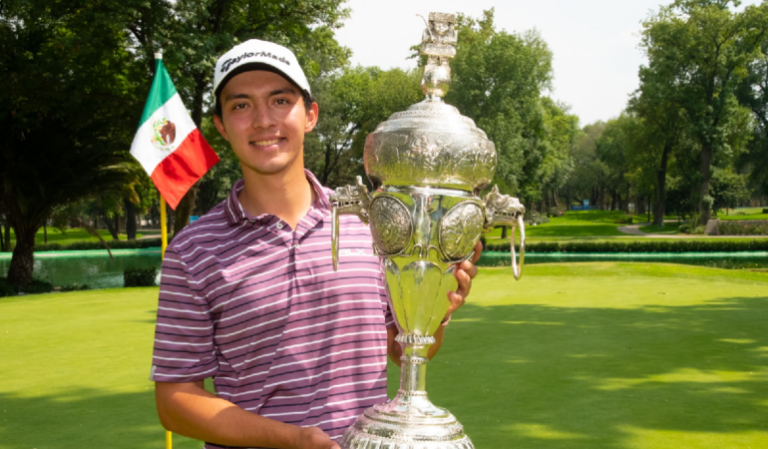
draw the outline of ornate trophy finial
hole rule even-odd
[[[455,29],[455,14],[437,13],[429,13],[429,19],[427,27],[423,33],[420,54],[428,56],[427,64],[424,69],[424,73],[421,84],[423,92],[431,99],[442,98],[447,94],[450,84],[450,69],[448,61],[456,55],[457,33]]]
[[[333,269],[337,269],[339,249],[339,214],[352,214],[370,226],[374,253],[380,256],[382,272],[389,294],[390,308],[398,327],[397,342],[403,346],[400,389],[392,401],[368,408],[346,432],[339,444],[344,449],[474,449],[473,445],[456,418],[447,410],[433,405],[424,389],[428,351],[449,307],[446,292],[457,289],[456,264],[470,258],[483,230],[498,226],[512,226],[512,266],[515,279],[520,277],[524,260],[525,240],[523,217],[525,209],[518,199],[500,193],[496,186],[482,200],[479,195],[493,180],[496,163],[495,146],[475,123],[441,100],[448,90],[450,82],[449,59],[456,55],[455,15],[432,12],[422,38],[421,54],[429,55],[421,85],[427,99],[391,116],[367,136],[363,157],[366,173],[373,187],[370,193],[359,177],[356,185],[338,188],[331,197]],[[520,254],[517,260],[514,243],[515,227],[520,230]]]

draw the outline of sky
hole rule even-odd
[[[336,34],[339,42],[353,51],[352,64],[385,68],[415,68],[415,61],[406,59],[411,45],[420,42],[424,24],[417,14],[427,17],[430,12],[462,13],[479,19],[483,11],[494,7],[496,29],[519,33],[535,28],[552,51],[554,77],[551,91],[546,94],[569,107],[570,112],[579,116],[581,126],[600,120],[604,121],[618,116],[625,107],[629,96],[639,87],[638,68],[647,61],[639,46],[643,20],[669,1],[649,0],[539,0],[535,2],[514,0],[497,1],[481,0],[390,0],[386,1],[348,0],[346,4],[351,10],[351,16]],[[760,1],[742,1],[742,7]]]

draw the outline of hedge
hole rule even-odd
[[[706,240],[692,239],[690,240],[665,240],[631,241],[626,242],[618,241],[572,242],[534,242],[526,244],[526,252],[537,253],[623,253],[671,253],[694,252],[727,252],[750,251],[768,251],[768,239],[740,240]],[[484,249],[490,251],[510,251],[509,243],[499,243],[491,242],[485,244]]]
[[[151,267],[153,268],[137,269],[128,269],[124,271],[124,287],[139,287],[154,286],[156,277],[158,272],[157,268]]]
[[[34,249],[35,252],[55,251],[74,250],[95,250],[104,249],[104,244],[98,241],[82,241],[64,245],[55,243],[36,245]],[[161,238],[153,239],[127,240],[107,241],[107,246],[111,249],[137,249],[161,247]]]

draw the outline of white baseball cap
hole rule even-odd
[[[213,91],[217,100],[221,89],[232,77],[245,71],[256,70],[260,66],[271,71],[272,69],[297,85],[301,89],[311,94],[309,83],[293,52],[285,47],[274,43],[255,39],[252,39],[235,46],[217,60],[214,74]]]

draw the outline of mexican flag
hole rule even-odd
[[[149,96],[145,106],[138,130],[134,138],[130,151],[148,173],[162,196],[174,210],[190,187],[208,171],[219,159],[193,122],[165,68],[160,55],[156,55],[156,72]]]

